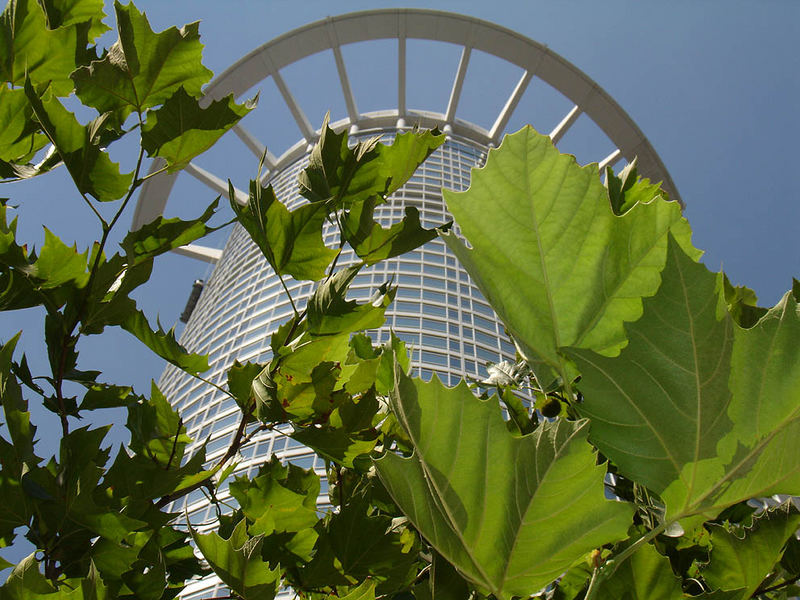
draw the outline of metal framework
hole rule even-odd
[[[640,172],[661,183],[673,199],[681,201],[671,177],[646,137],[622,108],[586,74],[547,47],[508,29],[468,16],[421,9],[388,9],[353,13],[321,20],[283,35],[263,45],[236,62],[209,85],[206,94],[209,99],[217,99],[232,93],[238,97],[260,82],[272,78],[303,137],[278,157],[267,151],[265,179],[302,157],[319,136],[280,73],[283,69],[309,56],[322,52],[332,52],[348,117],[333,124],[335,128],[349,127],[350,131],[404,129],[410,122],[425,127],[443,126],[447,133],[490,147],[498,145],[511,116],[532,80],[537,77],[575,103],[550,134],[556,144],[583,113],[590,118],[611,140],[616,148],[605,157],[597,157],[600,168],[637,157]],[[341,49],[346,44],[385,39],[397,39],[397,75],[398,93],[396,107],[372,112],[359,112]],[[408,109],[406,99],[406,39],[432,40],[461,46],[461,55],[453,80],[448,102],[440,112]],[[478,50],[522,68],[523,73],[489,130],[458,118],[457,111],[465,76],[473,50]],[[151,178],[143,185],[132,223],[133,230],[162,214],[177,174]],[[223,179],[191,163],[185,171],[216,192],[227,197],[228,189]],[[232,130],[255,157],[261,158],[267,145],[240,124]],[[194,247],[181,253],[214,263],[215,255]],[[248,196],[237,189],[236,199],[242,203]],[[161,167],[156,161],[150,172]]]

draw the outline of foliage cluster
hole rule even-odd
[[[152,327],[129,294],[148,280],[155,257],[206,235],[217,201],[193,221],[160,218],[123,238],[120,252],[109,255],[108,237],[146,176],[140,173],[145,155],[161,158],[164,172],[178,170],[213,143],[253,107],[228,98],[201,104],[201,88],[212,74],[202,66],[197,24],[156,33],[135,6],[115,4],[119,40],[102,53],[93,43],[105,29],[102,0],[11,0],[0,18],[0,178],[29,179],[63,164],[100,225],[100,239],[83,253],[49,233],[38,252],[19,243],[6,200],[0,207],[0,309],[44,308],[49,373],[33,376],[13,337],[0,348],[0,397],[4,424],[0,444],[0,548],[22,535],[38,550],[12,568],[0,598],[173,598],[191,578],[214,572],[237,598],[271,598],[285,585],[301,598],[393,599],[542,598],[786,598],[800,591],[799,512],[790,502],[757,511],[751,498],[800,493],[798,284],[771,310],[757,307],[754,294],[700,265],[688,224],[658,186],[637,177],[635,163],[601,183],[596,165],[581,167],[529,127],[506,138],[464,193],[444,193],[461,233],[424,229],[414,208],[387,229],[375,221],[374,212],[445,139],[437,131],[403,133],[387,146],[375,139],[352,142],[325,124],[298,186],[307,203],[290,210],[257,177],[245,205],[230,202],[234,213],[278,276],[317,282],[313,296],[270,339],[274,358],[267,364],[233,364],[223,391],[241,407],[241,422],[228,452],[214,465],[188,436],[182,420],[155,384],[147,396],[77,366],[80,341],[114,326],[123,328],[163,358],[200,379],[207,359],[183,350],[171,332]],[[381,326],[397,289],[387,281],[366,304],[347,299],[348,286],[360,269],[415,248],[441,235],[493,305],[519,350],[519,363],[493,365],[485,382],[451,388],[410,378],[407,352],[399,339],[377,348],[363,331]],[[327,460],[332,512],[318,514],[319,476],[272,457],[252,479],[234,476],[236,451],[254,435],[281,425]],[[195,530],[164,507],[200,488],[220,510],[217,528]],[[59,416],[62,432],[59,456],[38,457],[28,397]],[[111,407],[125,408],[131,443],[115,453],[103,444],[108,427],[75,427],[76,420]],[[135,171],[122,174],[105,148],[123,137],[140,137]],[[72,94],[99,115],[84,126],[60,99]],[[339,248],[325,246],[321,228],[328,221],[340,230]],[[358,256],[357,265],[337,266],[345,249]],[[104,219],[97,203],[116,203],[113,219]]]

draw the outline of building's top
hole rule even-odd
[[[315,22],[285,34],[261,46],[242,58],[211,82],[205,92],[209,98],[219,98],[233,93],[237,98],[260,82],[272,78],[303,137],[279,156],[265,151],[267,140],[260,140],[239,123],[233,130],[246,148],[259,158],[266,153],[265,164],[270,173],[277,172],[306,153],[320,133],[313,127],[281,74],[282,69],[316,53],[332,51],[348,116],[332,125],[337,128],[348,127],[353,131],[401,129],[413,125],[444,128],[445,132],[489,146],[498,146],[510,118],[532,80],[537,77],[568,98],[574,104],[549,134],[556,143],[582,114],[589,118],[608,136],[615,148],[608,156],[597,158],[601,169],[623,159],[629,161],[638,156],[638,172],[662,184],[673,199],[680,200],[672,179],[648,140],[624,110],[585,73],[545,46],[506,28],[469,16],[423,9],[386,9],[352,13]],[[348,44],[387,39],[397,39],[397,103],[378,111],[360,112],[349,79],[341,48]],[[455,72],[447,105],[426,110],[412,110],[406,104],[406,39],[417,39],[444,42],[461,47],[461,57]],[[478,50],[511,63],[522,70],[522,75],[498,114],[486,121],[494,123],[488,130],[474,123],[457,118],[457,109],[472,50]],[[146,181],[142,188],[132,225],[134,230],[162,214],[177,174],[163,174]],[[191,163],[185,171],[222,195],[228,196],[228,187],[222,178]],[[183,251],[204,260],[213,260],[210,253]],[[247,195],[237,192],[237,200],[244,201]],[[156,161],[151,171],[161,167]]]

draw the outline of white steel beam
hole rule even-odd
[[[295,99],[279,72],[276,69],[272,74],[273,79],[296,122],[305,140],[310,144],[314,144],[316,136],[313,129],[307,117]]]
[[[613,167],[619,160],[623,158],[622,152],[618,149],[616,149],[600,162],[599,162],[598,166],[601,173],[603,172],[606,167]]]
[[[512,93],[507,100],[503,108],[497,118],[489,133],[491,139],[497,144],[499,144],[501,135],[505,130],[510,118],[527,88],[532,77],[532,73],[526,70],[522,77],[521,77]]]
[[[222,257],[222,250],[220,249],[193,244],[189,244],[173,249],[176,254],[182,255],[209,263],[215,264]]]
[[[450,123],[454,120],[463,85],[464,80],[471,54],[471,47],[465,46],[462,51],[458,67],[452,88],[445,117],[446,122]]]
[[[234,132],[248,148],[259,160],[264,156],[264,165],[269,170],[273,170],[277,162],[276,157],[248,130],[243,127],[238,123],[232,128]]]
[[[347,73],[333,19],[328,17],[327,28],[336,64],[338,74],[344,97],[346,106],[350,120],[355,125],[359,119],[359,114]]]
[[[407,111],[406,100],[406,37],[402,32],[398,39],[398,115],[401,119],[406,115]]]
[[[194,163],[190,163],[185,167],[184,171],[214,191],[221,195],[229,198],[229,191],[228,184],[220,178],[196,165]],[[241,205],[247,204],[249,198],[248,194],[234,188],[235,201]]]
[[[563,136],[575,122],[582,112],[579,106],[575,105],[570,111],[554,129],[550,134],[549,134],[554,144],[557,144]]]

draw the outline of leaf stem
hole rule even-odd
[[[300,317],[299,313],[296,307],[295,303],[281,274],[276,272],[278,275],[281,284],[289,300],[293,310],[295,317]]]

